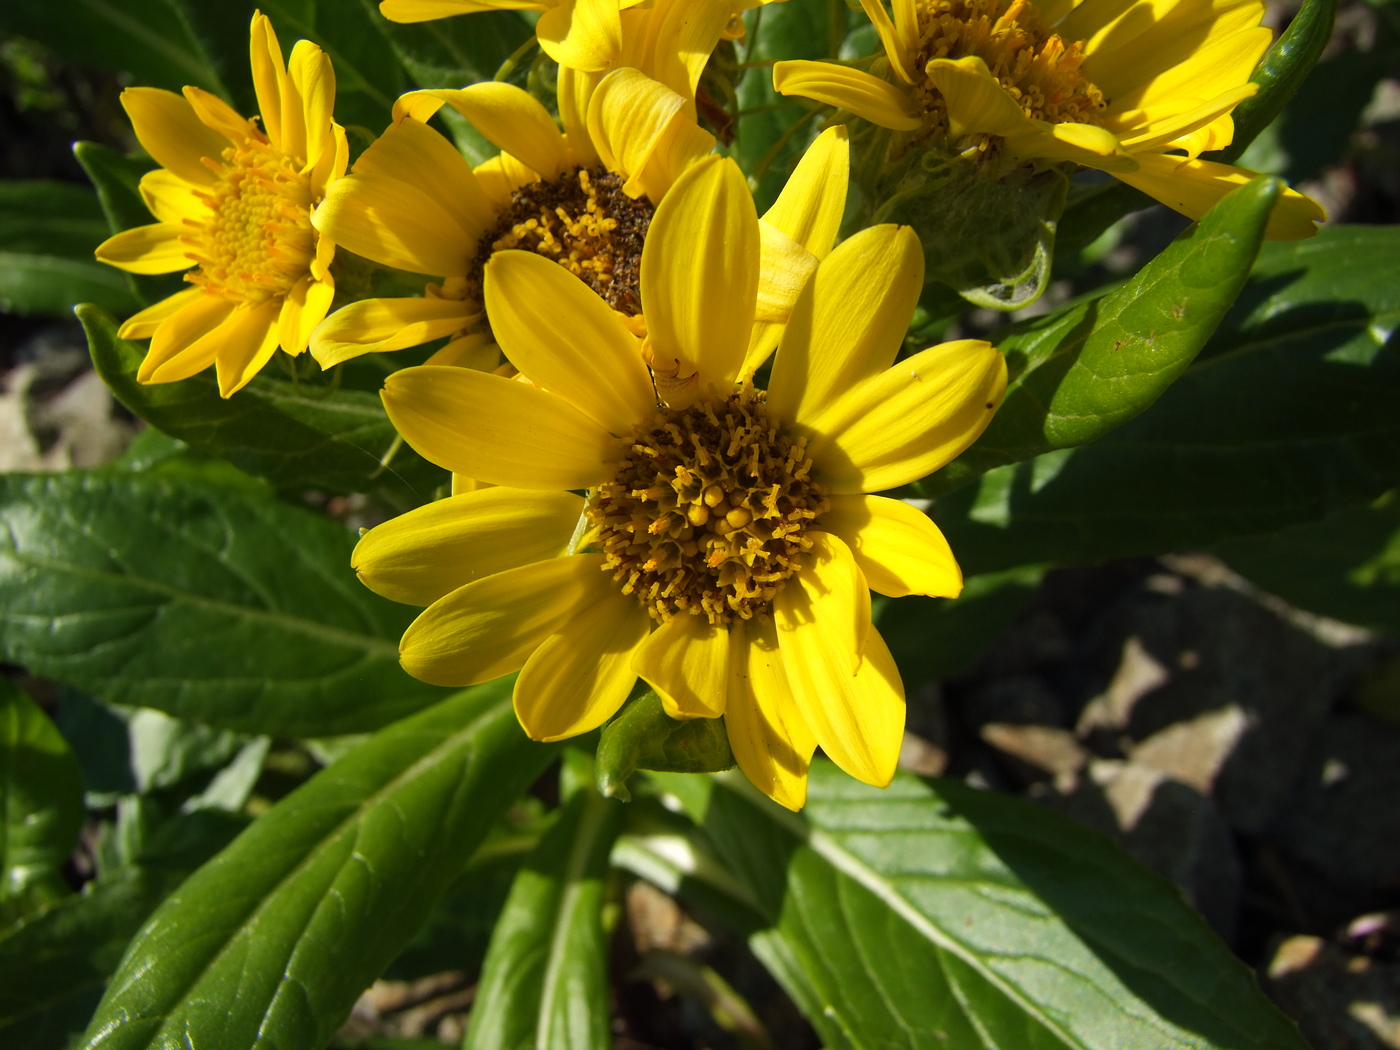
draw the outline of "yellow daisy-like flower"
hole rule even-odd
[[[463,686],[520,670],[513,699],[520,722],[533,739],[558,740],[597,728],[619,708],[641,676],[675,718],[724,716],[735,757],[756,786],[791,809],[804,804],[809,759],[818,743],[846,772],[868,783],[887,784],[895,770],[904,720],[903,690],[890,653],[871,623],[869,593],[957,595],[962,577],[945,540],[930,520],[901,501],[869,495],[920,478],[953,458],[982,432],[1005,392],[1005,361],[984,341],[960,341],[933,347],[893,365],[923,284],[922,251],[910,229],[887,225],[866,229],[834,250],[802,291],[764,393],[742,380],[760,286],[761,232],[744,178],[732,160],[713,156],[687,169],[658,208],[642,260],[641,290],[653,360],[670,363],[668,383],[648,373],[635,335],[579,278],[531,253],[503,251],[487,262],[485,293],[493,331],[525,381],[462,369],[421,366],[392,373],[383,394],[389,416],[408,442],[432,461],[499,486],[432,503],[366,533],[353,556],[361,580],[382,595],[428,607],[405,633],[400,648],[404,668],[426,681]]]
[[[1168,0],[1155,4],[1081,0],[893,0],[893,20],[879,0],[860,0],[883,42],[884,55],[874,74],[825,62],[789,61],[774,66],[775,89],[848,109],[874,124],[903,134],[901,149],[927,141],[956,150],[976,149],[1009,162],[1073,163],[1106,171],[1192,219],[1254,175],[1246,169],[1199,159],[1200,152],[1224,148],[1234,137],[1230,110],[1257,90],[1248,80],[1271,42],[1260,0]],[[1325,214],[1314,201],[1288,189],[1273,215],[1266,234],[1272,240],[1310,237]]]
[[[586,113],[579,110],[571,93],[560,90],[565,133],[533,95],[511,85],[489,81],[458,90],[424,90],[405,95],[395,106],[396,123],[358,159],[351,174],[336,183],[315,215],[315,225],[345,248],[384,265],[444,279],[423,298],[373,299],[351,304],[333,314],[312,334],[311,351],[324,368],[363,353],[396,350],[446,336],[454,340],[441,352],[459,358],[458,346],[490,347],[489,339],[471,331],[483,319],[482,280],[488,260],[498,251],[521,248],[535,252],[577,275],[640,331],[638,280],[643,247],[654,211],[684,169],[712,152],[715,140],[688,116],[685,98],[637,69],[617,69],[590,88]],[[843,129],[832,129],[809,150],[763,225],[766,268],[761,317],[771,324],[755,337],[754,368],[770,353],[796,294],[834,242],[844,206],[850,159]],[[447,139],[423,123],[445,103],[453,106],[504,152],[473,170]],[[491,368],[495,361],[470,359],[461,362]]]
[[[413,23],[472,13],[507,10],[527,10],[541,12],[535,29],[541,48],[556,62],[584,72],[601,72],[620,67],[644,68],[644,52],[659,41],[690,65],[698,61],[701,68],[721,37],[743,33],[736,17],[745,10],[774,0],[635,0],[382,0],[379,11],[392,22]],[[674,88],[669,78],[657,76]]]
[[[336,81],[330,59],[310,41],[298,41],[286,65],[269,19],[256,12],[251,25],[251,64],[263,124],[242,117],[218,97],[191,85],[181,95],[153,88],[128,88],[121,97],[139,142],[162,167],[143,176],[139,190],[159,222],[117,234],[97,248],[97,259],[135,274],[160,274],[190,269],[184,280],[196,285],[136,314],[119,329],[122,339],[151,338],[151,346],[137,374],[142,383],[182,380],[215,364],[221,395],[227,398],[248,383],[280,346],[294,356],[306,350],[311,330],[326,316],[335,292],[330,269],[335,243],[312,228],[312,214],[327,190],[345,171],[349,153],[343,129],[332,121]]]

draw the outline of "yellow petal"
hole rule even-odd
[[[557,63],[585,71],[600,71],[612,67],[620,52],[622,33],[617,0],[562,0],[542,14],[536,26],[536,32],[542,50]]]
[[[218,179],[216,172],[202,162],[203,158],[219,159],[228,143],[224,137],[201,121],[185,97],[164,90],[144,87],[132,87],[122,91],[121,102],[130,119],[137,138],[143,147],[160,165],[189,182],[202,186],[212,186]]]
[[[1227,194],[1255,177],[1255,173],[1234,166],[1155,153],[1143,153],[1136,156],[1140,166],[1136,172],[1115,173],[1117,177],[1171,208],[1193,219],[1199,219],[1215,203]],[[1270,240],[1296,240],[1311,237],[1318,231],[1315,223],[1325,221],[1326,213],[1317,202],[1287,187],[1270,217],[1264,236]]]
[[[716,0],[700,0],[696,2],[669,1],[642,5],[624,15],[623,50],[618,65],[636,67],[692,101],[697,85],[706,65],[734,15],[734,5]],[[619,6],[631,6],[636,0],[629,0]]]
[[[376,176],[408,183],[431,199],[454,219],[456,224],[474,244],[498,219],[497,209],[490,202],[468,163],[446,138],[420,121],[408,118],[387,129],[357,160],[354,169],[355,177]]]
[[[886,81],[862,71],[830,63],[805,60],[776,62],[773,70],[774,88],[779,94],[805,97],[849,111],[877,125],[894,130],[912,131],[922,127],[923,118],[916,113],[913,97]]]
[[[118,337],[127,340],[133,340],[151,337],[162,323],[186,307],[192,305],[204,294],[202,288],[192,287],[174,294],[142,310],[124,322],[118,331]]]
[[[316,280],[308,274],[297,281],[283,301],[278,323],[280,345],[288,354],[299,355],[307,349],[311,333],[324,319],[334,299],[335,289],[332,279]]]
[[[599,78],[599,74],[581,71],[567,65],[558,67],[556,87],[556,102],[569,150],[578,166],[590,168],[600,163],[600,157],[589,130],[587,118],[591,97]]]
[[[351,563],[361,582],[380,595],[407,604],[427,606],[463,585],[511,569],[563,555],[584,508],[584,499],[569,492],[543,492],[493,487],[437,500],[392,519],[363,534],[352,555]]]
[[[325,318],[311,334],[310,347],[313,356],[324,369],[366,353],[392,351],[419,345],[458,332],[480,317],[479,305],[464,301],[436,298],[386,298],[363,300],[351,303]]]
[[[761,248],[760,277],[756,301],[755,321],[767,324],[785,324],[800,294],[817,268],[819,260],[816,255],[777,228],[760,219]]]
[[[816,435],[808,449],[817,464],[818,475],[830,492],[841,494],[883,491],[914,481],[941,467],[967,448],[985,429],[1005,393],[1006,365],[1001,355],[986,342],[965,339],[932,347],[859,384],[809,421],[808,426]]]
[[[681,613],[659,626],[637,651],[632,669],[655,689],[667,714],[674,719],[715,718],[724,714],[729,673],[729,650],[730,636],[728,627],[711,625],[705,617]]]
[[[386,176],[354,173],[333,183],[311,219],[315,227],[345,249],[387,266],[433,276],[464,275],[477,249],[477,242],[442,205],[414,185]]]
[[[138,382],[145,383],[169,381],[155,378],[156,372],[182,355],[207,334],[217,329],[234,310],[235,304],[221,297],[204,294],[201,290],[199,295],[189,300],[176,312],[161,322],[154,333],[147,354],[138,370]],[[199,363],[183,376],[178,374],[170,378],[183,378],[207,367],[213,360],[213,349],[207,355],[199,359]]]
[[[1220,121],[1222,117],[1229,122],[1228,113],[1241,101],[1257,93],[1258,85],[1247,83],[1210,101],[1156,120],[1144,120],[1141,113],[1126,114],[1122,122],[1125,127],[1134,127],[1133,132],[1125,135],[1119,132],[1124,149],[1137,153],[1163,149],[1175,140]],[[1217,148],[1228,145],[1232,136],[1227,136],[1220,142],[1211,144]]]
[[[95,255],[98,260],[128,272],[140,274],[161,274],[189,269],[194,263],[187,254],[187,246],[180,241],[181,227],[168,223],[158,223],[125,230],[104,241],[96,250]]]
[[[887,224],[864,229],[837,247],[819,267],[814,280],[806,287],[788,325],[770,379],[767,400],[770,410],[782,419],[802,424],[857,384],[890,368],[898,352],[924,284],[923,250],[912,229]]]
[[[825,259],[832,249],[845,209],[850,163],[849,137],[844,126],[836,126],[823,131],[806,150],[771,208],[762,216],[763,220],[781,231],[821,259]]]
[[[798,571],[786,581],[774,600],[774,615],[781,644],[786,645],[788,637],[802,630],[815,631],[812,641],[819,635],[824,652],[823,661],[849,675],[857,669],[871,620],[869,588],[849,548],[841,538],[823,531],[813,530],[807,533],[813,545]]]
[[[509,154],[500,153],[472,169],[488,201],[499,211],[506,209],[511,203],[514,190],[539,181],[537,173]]]
[[[184,224],[187,219],[201,221],[211,217],[211,210],[208,204],[197,195],[196,187],[166,169],[156,168],[142,176],[139,186],[142,197],[149,209],[160,221],[188,231]]]
[[[410,116],[424,122],[444,101],[462,114],[484,137],[525,164],[543,177],[549,178],[565,171],[569,160],[565,142],[552,117],[540,102],[521,88],[501,82],[488,81],[460,89],[427,89],[403,95],[395,104],[394,115],[397,122]]]
[[[439,19],[461,14],[476,13],[503,10],[545,10],[549,5],[547,0],[382,0],[379,11],[388,20],[400,23],[413,23]]]
[[[316,166],[327,151],[334,151],[336,143],[333,128],[333,114],[336,91],[336,78],[330,58],[321,49],[310,42],[304,40],[298,42],[293,51],[288,71],[292,82],[301,98],[303,107],[302,118],[306,136],[304,159],[308,168]]]
[[[602,584],[611,584],[602,570],[603,555],[591,554],[548,559],[479,579],[461,587],[435,602],[407,628],[400,643],[400,660],[406,672],[421,680],[444,686],[467,686],[490,680],[521,668],[532,652],[568,618],[602,594]]]
[[[500,251],[493,253],[485,268],[484,297],[494,336],[510,362],[536,384],[568,401],[605,429],[621,436],[656,412],[656,396],[641,356],[638,339],[627,330],[616,312],[577,276],[550,259],[526,251]]]
[[[229,398],[249,382],[269,360],[279,345],[279,317],[282,303],[274,299],[255,306],[241,307],[217,330],[204,339],[217,342],[215,363],[221,398]],[[193,356],[198,353],[198,347],[191,347],[189,353]]]
[[[439,365],[470,368],[485,371],[493,371],[501,365],[501,355],[499,347],[490,335],[485,333],[471,333],[451,340],[427,359],[424,365]]]
[[[200,120],[209,127],[217,131],[234,146],[240,146],[254,134],[255,125],[236,111],[222,99],[203,89],[193,86],[185,86],[181,91]]]
[[[905,722],[905,702],[903,686],[892,656],[875,627],[869,630],[864,658],[854,676],[823,661],[819,633],[809,626],[791,634],[780,633],[780,651],[791,687],[801,710],[824,752],[836,765],[858,780],[880,787],[888,785],[896,771]]]
[[[255,12],[250,29],[250,59],[253,81],[264,130],[274,148],[281,149],[283,140],[283,117],[285,110],[285,100],[292,90],[286,71],[279,43],[270,21],[265,15]]]
[[[962,573],[945,538],[928,516],[903,501],[870,495],[843,495],[830,497],[831,507],[820,519],[821,528],[842,538],[849,546],[870,587],[878,593],[893,597],[915,594],[943,597],[957,597],[963,586]]]
[[[738,375],[750,337],[758,284],[760,236],[753,200],[738,166],[729,158],[715,157],[699,162],[686,171],[656,209],[643,250],[641,269],[641,295],[656,372],[683,380],[694,375],[697,379],[687,390],[690,397],[709,388],[726,394]],[[674,405],[680,405],[675,391],[661,390],[662,397]]]
[[[587,489],[605,480],[621,449],[617,440],[562,398],[523,382],[469,369],[438,366],[418,366],[394,372],[386,380],[382,396],[389,417],[406,441],[426,458],[447,469],[494,484],[536,489]]]
[[[911,85],[915,82],[911,72],[911,59],[904,41],[884,8],[883,0],[860,0],[861,5],[877,32],[890,66],[896,75],[907,85]]]
[[[784,669],[775,627],[771,622],[737,621],[730,627],[730,677],[725,714],[726,732],[738,766],[755,787],[793,812],[802,808],[806,800],[808,768],[817,740],[798,707]]]
[[[514,690],[514,710],[524,730],[533,740],[550,741],[568,738],[596,729],[620,708],[637,680],[631,665],[637,648],[646,637],[651,620],[631,596],[620,594],[610,580],[603,579],[610,589],[589,607],[582,607],[537,647],[525,664]]]
[[[762,217],[762,222],[779,230],[808,251],[819,261],[826,258],[832,248],[844,213],[849,176],[849,142],[845,126],[835,126],[821,133],[807,149],[772,207]],[[740,378],[752,376],[777,346],[783,330],[782,323],[761,321],[754,326]]]
[[[687,99],[635,69],[616,69],[601,80],[592,95],[587,115],[589,135],[608,169],[628,177],[623,190],[634,197],[645,193],[653,202],[660,201],[679,173],[713,149],[714,137],[698,128],[686,113]]]

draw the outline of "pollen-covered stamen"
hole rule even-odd
[[[1017,100],[1026,116],[1054,123],[1100,123],[1100,114],[1107,106],[1101,92],[1081,70],[1085,56],[1082,42],[1068,42],[1046,28],[1032,0],[917,0],[919,42],[913,57],[915,99],[927,116],[930,134],[947,130],[947,112],[940,93],[922,73],[930,59],[980,57],[1005,89]]]
[[[294,159],[284,156],[259,139],[250,137],[239,147],[224,149],[221,161],[206,161],[221,177],[212,189],[200,195],[210,208],[210,215],[201,221],[185,220],[191,231],[181,238],[199,268],[186,275],[186,281],[201,285],[207,291],[239,302],[260,303],[287,293],[309,270],[315,255],[315,235],[309,220],[313,201],[311,182]]]
[[[585,510],[605,557],[605,569],[659,621],[680,613],[706,616],[713,625],[770,614],[773,600],[812,545],[807,530],[829,506],[823,487],[812,478],[805,438],[789,436],[766,412],[762,393],[749,388],[722,400],[700,401],[687,408],[663,410],[631,434],[626,458],[613,478],[597,488]]]
[[[602,168],[576,168],[553,180],[531,183],[514,191],[511,203],[494,226],[480,240],[477,254],[467,274],[469,289],[479,298],[484,267],[493,252],[508,249],[530,250],[557,261],[581,279],[616,310],[633,317],[641,313],[639,282],[642,248],[654,209],[646,197],[632,198],[622,191],[623,178]]]

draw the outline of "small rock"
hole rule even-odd
[[[1193,719],[1166,727],[1132,748],[1131,755],[1134,762],[1156,769],[1204,794],[1210,794],[1217,775],[1249,726],[1249,719],[1238,706],[1230,705],[1218,711],[1208,712]]]
[[[1061,700],[1040,678],[1030,675],[1014,675],[995,679],[969,694],[962,702],[962,715],[974,730],[991,723],[1026,725],[1061,726],[1066,722],[1065,707]]]
[[[1275,837],[1293,854],[1319,869],[1341,885],[1372,886],[1392,890],[1400,889],[1400,776],[1400,729],[1362,715],[1347,715],[1327,722],[1303,770],[1294,799],[1275,826]]]
[[[1088,754],[1070,731],[1056,727],[999,723],[989,723],[981,728],[982,739],[992,746],[1043,773],[1058,776],[1067,776],[1078,772],[1088,760]]]
[[[1281,943],[1267,969],[1266,990],[1285,1012],[1294,1018],[1314,1050],[1400,1050],[1400,964],[1354,955],[1313,936],[1293,936]]]

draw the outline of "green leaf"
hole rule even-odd
[[[463,1050],[531,1050],[537,1046],[560,1050],[605,1050],[612,1045],[606,968],[607,954],[602,918],[610,850],[621,826],[621,806],[586,788],[575,795],[516,876],[488,950]]]
[[[998,466],[1097,440],[1147,409],[1186,370],[1234,302],[1257,256],[1268,218],[1282,190],[1281,181],[1263,175],[1223,199],[1127,283],[1104,297],[1085,301],[1031,323],[1000,343],[1011,376],[1004,402],[987,430],[967,452],[927,484],[936,493]]]
[[[1230,541],[1215,548],[1217,554],[1253,583],[1299,607],[1343,621],[1392,632],[1400,632],[1400,495],[1393,490],[1371,504],[1340,510],[1319,522],[1301,525],[1270,534]]]
[[[91,190],[79,185],[51,180],[0,180],[0,250],[91,260],[93,251],[108,235],[108,227],[98,198]]]
[[[1220,151],[1206,155],[1206,159],[1229,163],[1235,162],[1260,133],[1271,124],[1302,85],[1331,38],[1336,9],[1336,0],[1306,0],[1286,29],[1268,51],[1249,79],[1260,87],[1255,95],[1242,101],[1231,113],[1235,131],[1230,146]]]
[[[0,1044],[27,1050],[61,1050],[83,1030],[126,946],[148,916],[181,879],[181,873],[129,867],[91,884],[83,894],[68,898],[35,919],[0,936]]]
[[[137,382],[137,370],[146,353],[138,344],[116,338],[116,323],[100,310],[85,306],[76,311],[86,330],[94,365],[117,399],[147,422],[204,454],[224,457],[243,470],[282,488],[313,488],[343,493],[382,490],[394,503],[411,507],[427,501],[435,490],[449,482],[447,473],[401,443],[376,394],[360,391],[309,386],[260,376],[232,398],[221,399],[212,369],[180,382],[149,385]]]
[[[440,699],[445,691],[413,680],[398,667],[397,641],[414,610],[388,603],[357,583],[348,563],[355,536],[320,514],[230,488],[147,474],[72,472],[58,475],[10,475],[0,480],[0,651],[10,660],[114,702],[157,708],[182,718],[235,730],[291,736],[333,735],[376,728]]]
[[[189,35],[175,7],[164,0],[75,0],[69,3],[8,3],[0,7],[0,30],[33,39],[73,62],[130,74],[139,82],[178,91],[186,84],[195,84],[222,95],[227,93],[215,69]]]
[[[855,782],[824,760],[813,763],[806,822],[762,798],[735,774],[713,778],[660,776],[757,901],[766,923],[750,932],[750,944],[832,1048],[985,1048],[1132,1050],[1306,1050],[1296,1028],[1265,999],[1248,971],[1193,912],[1173,886],[1139,866],[1111,841],[1032,803],[946,781],[925,782],[902,774],[884,792]]]
[[[0,251],[0,313],[66,316],[76,303],[89,302],[115,312],[133,312],[141,306],[131,291],[125,273],[95,261],[53,255]]]
[[[907,692],[923,684],[961,675],[972,668],[989,644],[1011,624],[1034,595],[1043,572],[1035,567],[970,577],[959,597],[951,600],[918,596],[876,600],[875,623],[895,659]]]
[[[1391,277],[1400,245],[1400,232],[1391,227],[1332,227],[1308,241],[1268,244],[1238,301],[1191,369],[1145,414],[1089,446],[1056,452],[984,475],[979,482],[936,501],[932,512],[968,575],[1031,564],[1049,564],[1204,547],[1237,537],[1319,520],[1335,510],[1374,500],[1400,480],[1400,302],[1400,288]]]
[[[597,788],[604,797],[630,801],[627,779],[639,769],[694,773],[719,771],[732,768],[735,762],[721,718],[674,720],[665,713],[660,699],[654,691],[649,690],[630,701],[603,731],[596,755]]]
[[[255,1050],[324,1046],[344,1020],[355,1000],[408,941],[505,807],[539,774],[556,750],[526,740],[511,710],[509,679],[462,693],[382,731],[281,801],[217,857],[194,874],[153,916],[132,943],[88,1030],[86,1047],[110,1050],[166,1047],[180,1041],[207,1050]]]
[[[532,34],[532,29],[517,11],[482,12],[469,19],[449,18],[413,24],[392,23],[378,14],[378,0],[360,0],[372,20],[387,39],[413,81],[421,87],[459,87],[464,84],[491,80],[499,68]]]
[[[76,759],[55,726],[38,706],[8,680],[0,676],[0,901],[21,906],[28,898],[53,899],[68,892],[60,870],[74,848],[84,816],[82,776]]]
[[[146,157],[127,157],[108,147],[97,143],[80,141],[73,145],[74,155],[92,182],[111,235],[156,221],[139,193],[140,178],[154,167],[154,163]],[[102,264],[104,272],[120,275],[136,300],[113,312],[128,313],[145,304],[150,304],[179,289],[181,283],[179,275],[135,275]],[[78,299],[73,302],[93,301],[101,304],[101,299]]]

